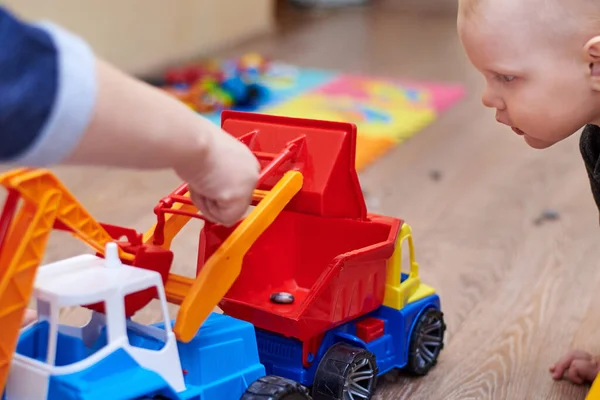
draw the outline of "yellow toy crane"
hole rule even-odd
[[[8,191],[3,212],[0,218],[0,327],[0,394],[4,389],[17,343],[24,313],[31,298],[37,270],[41,263],[50,232],[54,229],[66,230],[92,247],[100,256],[104,253],[106,244],[121,236],[127,229],[101,224],[92,217],[53,173],[43,169],[20,169],[0,175],[0,182]],[[186,342],[192,339],[202,324],[231,286],[239,274],[245,253],[302,187],[303,179],[301,172],[286,170],[269,191],[255,190],[254,197],[255,207],[206,263],[195,279],[169,273],[172,254],[168,249],[173,237],[191,217],[203,218],[190,201],[187,186],[183,185],[169,197],[169,201],[181,203],[173,207],[162,202],[157,209],[158,223],[137,243],[119,243],[119,256],[124,263],[151,269],[154,259],[166,264],[165,291],[170,302],[181,305],[173,330],[178,340]],[[289,143],[279,155],[263,153],[256,155],[270,160],[262,172],[259,183],[272,176],[275,169],[294,158],[302,148],[302,139]],[[132,299],[128,309],[128,317],[147,304],[149,297]],[[128,236],[135,242],[136,233]],[[17,214],[19,199],[23,202]]]

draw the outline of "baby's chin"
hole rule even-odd
[[[549,148],[550,147],[556,143],[555,141],[550,141],[538,139],[530,136],[524,133],[523,138],[527,145],[528,145],[532,148],[540,150]]]

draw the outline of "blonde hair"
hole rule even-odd
[[[531,13],[532,16],[539,21],[543,21],[551,25],[553,33],[562,32],[584,31],[589,34],[596,35],[600,35],[600,0],[539,0],[535,1],[527,0],[517,0],[519,3],[519,7],[523,7],[527,13]],[[481,11],[480,8],[489,5],[495,1],[501,3],[507,0],[458,0],[458,10],[459,18],[466,19],[472,17],[477,13]]]

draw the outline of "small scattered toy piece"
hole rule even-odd
[[[238,70],[244,73],[251,73],[262,74],[266,73],[269,68],[269,64],[268,60],[257,53],[248,53],[241,57],[238,61],[237,66]]]
[[[199,113],[208,113],[221,111],[227,109],[251,111],[256,109],[267,100],[270,92],[263,82],[263,78],[271,66],[266,59],[255,53],[249,53],[235,60],[228,60],[221,62],[214,60],[167,70],[164,77],[165,84],[162,88]]]

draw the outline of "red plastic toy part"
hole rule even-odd
[[[142,235],[133,229],[107,224],[101,224],[111,237],[117,241],[125,237],[127,241],[121,241],[117,243],[124,251],[135,256],[133,261],[123,261],[124,264],[132,265],[160,273],[164,285],[166,283],[172,264],[174,257],[173,252],[162,248],[158,246],[144,245],[142,242]],[[149,304],[153,299],[158,298],[155,287],[125,296],[124,300],[126,317],[132,317],[140,310]],[[104,303],[97,303],[84,306],[87,308],[101,313],[105,312]],[[96,256],[103,256],[103,254],[97,253]],[[64,229],[60,225],[57,229]]]
[[[243,141],[252,149],[263,163],[261,153],[278,152],[290,142],[301,137],[305,137],[305,146],[293,163],[293,169],[300,171],[304,177],[303,187],[286,208],[286,210],[326,217],[341,217],[362,220],[366,218],[367,210],[355,167],[356,126],[349,123],[322,121],[231,111],[222,112],[222,129],[236,137],[246,136]],[[274,175],[271,179],[263,181],[259,189],[269,190],[281,176]],[[289,169],[289,164],[280,165]]]
[[[305,137],[300,151],[295,158],[281,167],[302,171],[304,178],[303,188],[247,252],[241,274],[219,305],[226,314],[253,323],[256,327],[300,339],[308,345],[318,340],[320,334],[332,328],[376,309],[383,303],[388,260],[392,255],[402,221],[394,218],[368,215],[354,165],[356,130],[352,124],[308,120],[228,111],[223,113],[222,125],[225,130],[238,137],[245,135],[244,140],[260,159],[260,152],[278,152],[292,141]],[[207,223],[200,235],[198,270],[212,253],[217,250],[233,229]],[[265,180],[261,185],[268,188],[277,178],[275,173],[271,180]]]
[[[368,317],[356,323],[356,336],[362,340],[366,343],[371,342],[383,336],[385,329],[385,323],[383,320],[375,318]]]
[[[252,323],[257,327],[306,341],[325,331],[376,309],[383,303],[388,259],[392,256],[400,224],[398,220],[380,219],[374,218],[368,221],[359,221],[341,218],[327,218],[284,211],[254,244],[246,255],[240,276],[219,305],[226,314]],[[201,253],[200,268],[205,259],[217,249],[230,232],[228,228],[207,224],[200,240]],[[291,294],[292,302],[277,302],[271,300],[279,294],[286,298]]]

